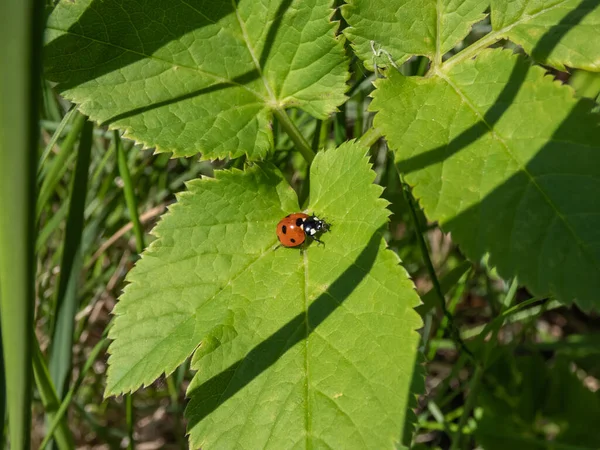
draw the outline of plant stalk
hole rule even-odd
[[[1,330],[4,347],[4,367],[6,371],[8,425],[10,448],[22,450],[30,449],[32,366],[32,332],[35,296],[35,223],[36,177],[39,131],[38,122],[41,84],[40,79],[44,2],[35,0],[3,0],[0,17],[0,61],[4,62],[0,75],[0,287]]]
[[[406,203],[408,204],[410,213],[414,226],[417,231],[417,241],[427,270],[433,285],[433,289],[437,295],[441,310],[447,321],[449,331],[452,338],[460,349],[466,353],[471,359],[475,359],[472,353],[465,344],[460,335],[460,333],[455,324],[453,316],[449,311],[446,304],[445,296],[429,255],[429,250],[423,236],[423,232],[418,219],[417,210],[418,206],[412,195],[409,187],[405,182],[401,174],[396,165],[395,166],[402,186],[402,190]]]
[[[124,184],[124,194],[127,207],[128,208],[132,223],[136,240],[136,249],[138,253],[141,253],[145,247],[144,242],[144,232],[141,223],[138,211],[134,185],[133,184],[128,166],[127,159],[118,131],[114,131],[114,141],[117,152],[119,172]]]
[[[371,127],[363,134],[361,138],[357,140],[357,144],[368,148],[372,147],[383,135],[377,128]]]
[[[121,178],[124,184],[124,194],[127,207],[132,221],[136,243],[136,249],[139,255],[144,249],[144,233],[139,216],[135,194],[135,189],[132,182],[125,152],[118,131],[114,131],[113,137],[117,153],[118,165]],[[135,423],[133,401],[133,394],[125,395],[126,411],[126,415],[128,434],[129,439],[128,450],[134,450],[134,427]]]
[[[312,150],[311,146],[301,133],[297,127],[284,110],[278,109],[274,111],[274,116],[278,119],[281,125],[290,138],[294,143],[296,148],[302,155],[309,164],[312,163],[316,153]]]

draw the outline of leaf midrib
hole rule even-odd
[[[272,244],[262,253],[255,259],[250,262],[241,270],[237,274],[231,278],[209,298],[196,308],[192,316],[177,326],[172,327],[171,332],[158,341],[152,348],[151,351],[146,352],[146,354],[151,354],[162,344],[168,339],[172,337],[173,330],[178,330],[181,325],[189,320],[195,319],[200,310],[205,307],[208,303],[213,301],[218,295],[234,281],[241,276],[251,267],[265,256],[273,251],[274,244]],[[135,363],[113,384],[113,393],[115,393],[114,388],[120,383],[140,364],[145,360],[142,358]],[[200,343],[198,343],[188,354],[188,355],[194,352],[197,347]],[[131,392],[134,388],[128,388],[127,391],[123,390],[119,392]]]
[[[596,271],[600,273],[600,267],[599,263],[579,236],[566,217],[559,210],[557,206],[538,183],[536,179],[522,162],[515,154],[509,146],[505,138],[496,132],[494,127],[489,124],[478,110],[475,105],[464,92],[463,92],[443,73],[439,71],[437,73],[456,93],[469,108],[478,119],[482,123],[487,127],[492,137],[501,144],[506,153],[517,165],[519,170],[525,174],[531,184],[539,193],[560,220],[571,234],[581,250],[594,265]]]
[[[308,293],[309,291],[309,284],[308,253],[306,248],[303,253],[304,269],[304,293],[305,327],[305,378],[306,376],[305,385],[305,398],[306,406],[305,410],[306,430],[306,449],[311,448],[311,435],[312,431],[311,422],[310,386],[309,359],[309,338],[310,332],[308,310],[310,302]]]
[[[233,6],[238,24],[242,33],[243,40],[255,66],[264,85],[270,98],[270,102],[274,105],[276,104],[276,98],[267,79],[266,79],[264,75],[259,61],[251,44],[246,28],[245,24],[240,15],[238,9],[236,0],[231,0],[232,6]]]

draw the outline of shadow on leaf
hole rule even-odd
[[[380,232],[375,232],[356,260],[331,285],[328,290],[312,301],[306,312],[299,314],[262,342],[249,351],[246,356],[221,372],[188,392],[190,400],[186,410],[186,416],[189,422],[188,430],[192,428],[229,399],[242,390],[257,377],[276,363],[282,355],[296,345],[306,340],[315,329],[337,310],[367,275],[375,263],[380,248],[381,238]]]
[[[74,24],[63,34],[45,46],[46,73],[49,78],[59,82],[59,88],[63,91],[75,88],[110,73],[114,73],[141,60],[156,58],[154,54],[164,46],[204,27],[213,26],[220,20],[235,13],[234,2],[216,2],[200,10],[185,2],[158,3],[144,6],[130,0],[120,3],[104,0],[94,0]],[[237,75],[226,81],[216,77],[214,83],[206,87],[161,101],[152,103],[123,112],[105,120],[102,125],[107,125],[149,111],[202,95],[233,87],[246,85],[259,78],[269,57],[286,12],[293,0],[283,0],[280,5],[269,27],[259,59],[259,68]],[[98,39],[98,17],[109,26],[103,28],[103,40]],[[79,54],[83,46],[86,51],[86,57],[73,58],[72,54]],[[163,61],[178,66],[176,61]],[[229,72],[236,73],[233,66]],[[204,55],[196,55],[202,59]]]
[[[587,308],[592,306],[600,289],[600,248],[593,243],[600,241],[598,216],[600,209],[600,160],[597,146],[591,145],[598,130],[598,120],[593,118],[590,112],[594,102],[581,98],[544,145],[512,175],[495,188],[477,203],[461,211],[456,216],[440,224],[446,232],[450,232],[471,260],[478,260],[490,252],[492,265],[497,266],[503,277],[517,276],[535,295],[547,295],[552,291],[559,300],[567,302],[578,297],[580,306]],[[446,144],[398,162],[399,170],[405,174],[416,172],[449,159],[479,139],[494,132],[494,127],[514,102],[532,66],[521,57],[514,64],[508,82],[494,103],[485,113],[483,118]],[[544,61],[573,25],[581,21],[598,3],[593,0],[584,0],[542,37],[532,52],[536,60]],[[527,128],[527,123],[515,124]],[[566,143],[572,147],[566,152]]]
[[[405,175],[444,161],[490,132],[516,98],[525,80],[530,67],[524,64],[515,64],[508,82],[496,101],[487,111],[482,120],[470,127],[448,143],[407,159],[398,163],[398,168]],[[597,0],[582,0],[578,7],[571,11],[557,24],[545,33],[531,53],[536,60],[544,61],[572,27],[581,22],[597,5]]]

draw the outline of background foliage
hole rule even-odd
[[[35,381],[32,442],[34,447],[247,448],[538,448],[591,449],[600,446],[593,420],[600,413],[597,298],[600,265],[597,96],[600,92],[599,5],[591,0],[513,1],[368,1],[282,0],[267,2],[136,2],[129,0],[66,0],[48,6],[43,88],[11,100],[29,106],[3,113],[1,170],[8,187],[18,179],[37,184],[37,201],[4,195],[2,208],[28,203],[29,237],[20,222],[0,221],[0,280],[4,337],[9,391],[32,370]],[[332,223],[321,247],[314,243],[301,250],[278,247],[274,228],[281,217],[300,210],[314,212]],[[28,435],[27,396],[15,403],[8,398],[11,443]],[[21,73],[37,74],[41,24],[20,15],[33,28],[23,47],[34,53]],[[7,320],[31,316],[35,281],[35,340],[17,339]],[[36,275],[27,274],[27,258],[11,265],[11,244],[35,243]],[[28,146],[37,148],[37,173],[13,171]],[[41,130],[39,142],[30,135],[7,126],[10,120]],[[20,93],[18,78],[5,77],[3,92]],[[41,104],[41,121],[27,121],[37,104]],[[6,158],[8,146],[23,149]],[[6,283],[20,267],[18,282]]]

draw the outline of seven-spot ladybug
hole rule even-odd
[[[320,232],[325,232],[329,230],[329,224],[323,220],[319,219],[314,215],[310,216],[304,213],[295,213],[287,216],[280,221],[277,226],[277,235],[281,243],[286,247],[295,247],[300,245],[305,242],[307,236],[320,243],[322,243],[315,235]]]

